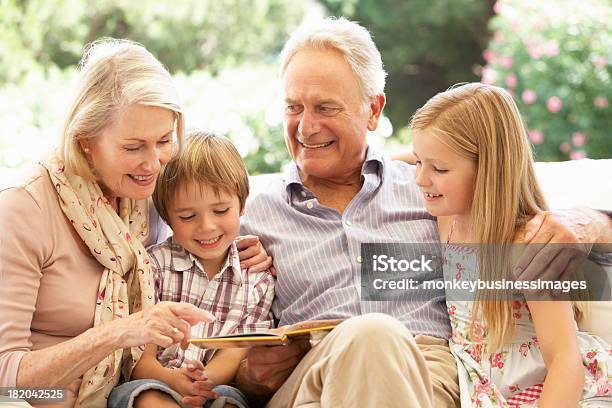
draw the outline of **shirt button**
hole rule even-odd
[[[357,257],[357,262],[360,263],[362,262],[362,257],[360,256]]]
[[[302,197],[306,197],[307,194],[306,193],[303,189],[301,192]]]
[[[313,208],[313,204],[312,202],[308,202],[306,205],[308,209],[312,209]]]

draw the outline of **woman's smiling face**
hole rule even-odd
[[[88,158],[102,190],[107,198],[125,197],[136,200],[148,198],[152,195],[160,168],[168,162],[172,156],[174,143],[174,127],[175,119],[173,111],[163,108],[133,104],[126,108],[113,123],[103,130],[102,134],[91,138],[81,139],[80,143]]]

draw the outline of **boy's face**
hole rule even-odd
[[[189,252],[198,258],[209,275],[216,274],[224,263],[229,248],[239,232],[241,210],[237,194],[230,194],[221,190],[217,194],[211,186],[201,183],[190,182],[186,186],[178,188],[169,209],[169,220],[176,241]]]

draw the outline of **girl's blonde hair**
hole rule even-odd
[[[511,264],[508,256],[508,245],[514,241],[517,230],[536,214],[548,208],[535,175],[532,152],[528,139],[526,129],[514,100],[508,92],[501,88],[481,83],[470,83],[454,87],[433,97],[415,113],[411,123],[412,131],[427,131],[456,153],[476,162],[477,171],[473,200],[471,205],[472,237],[475,242],[492,245],[481,245],[478,262],[480,279],[491,280],[511,277]],[[475,301],[472,325],[476,324],[476,318],[482,317],[487,329],[487,348],[492,351],[505,343],[513,334],[514,322],[510,294],[491,291],[478,293]]]
[[[184,119],[179,99],[170,74],[158,60],[140,44],[128,40],[102,39],[89,44],[80,63],[80,76],[77,83],[76,94],[69,108],[60,136],[60,144],[57,154],[65,164],[66,171],[79,175],[89,181],[96,180],[95,173],[89,164],[79,142],[80,139],[96,137],[117,118],[119,111],[132,104],[137,104],[168,109],[174,112],[176,141],[180,150],[184,137]]]

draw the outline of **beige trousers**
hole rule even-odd
[[[419,335],[415,337],[397,320],[385,314],[369,314],[349,319],[342,323],[307,353],[287,380],[269,402],[268,407],[335,407],[459,407],[459,390],[456,363],[449,349],[447,341],[433,337]]]

